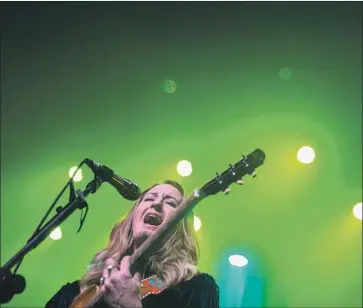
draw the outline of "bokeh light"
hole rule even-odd
[[[362,202],[360,202],[356,204],[353,209],[353,213],[356,218],[360,220],[362,220]]]
[[[163,91],[166,93],[170,94],[175,92],[177,88],[177,87],[176,83],[172,80],[164,80],[162,84]]]
[[[183,161],[178,162],[177,167],[177,171],[180,175],[184,177],[189,176],[191,175],[192,171],[192,165],[189,161],[185,160],[181,160]]]
[[[62,232],[60,227],[55,228],[50,234],[49,237],[53,240],[58,240],[62,238]]]
[[[232,255],[230,256],[229,257],[229,261],[232,266],[241,267],[243,267],[247,265],[248,263],[248,259],[245,257],[241,255]]]
[[[200,230],[200,229],[202,225],[200,218],[196,216],[194,216],[194,230],[196,231]]]
[[[281,68],[279,72],[279,76],[282,81],[289,81],[292,77],[292,71],[290,67],[283,67],[285,68]]]
[[[80,168],[74,176],[73,180],[76,182],[77,182],[81,181],[83,177],[82,172],[82,171]],[[77,169],[76,165],[75,167],[70,168],[69,173],[69,177],[71,178],[76,170]]]
[[[313,162],[315,158],[315,154],[314,149],[308,146],[302,146],[298,151],[297,158],[301,163],[305,164],[309,164]]]

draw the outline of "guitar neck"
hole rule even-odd
[[[151,255],[159,246],[162,242],[162,241],[169,232],[173,230],[176,225],[202,200],[199,190],[196,190],[180,204],[175,211],[164,224],[163,224],[136,250],[134,252],[130,258],[130,270],[133,275],[137,270],[140,270],[140,266],[144,265],[142,260],[147,260]],[[120,262],[122,258],[120,255],[118,262]]]

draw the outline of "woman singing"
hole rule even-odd
[[[192,225],[193,221],[193,215],[184,218],[177,227],[164,242],[162,248],[155,252],[136,272],[132,277],[130,270],[129,256],[154,232],[168,219],[181,203],[184,197],[184,190],[178,183],[171,181],[165,181],[164,183],[155,185],[143,192],[125,219],[115,225],[111,233],[107,247],[96,254],[88,271],[81,280],[63,286],[46,305],[46,308],[68,308],[76,296],[90,285],[95,284],[100,285],[103,301],[96,307],[123,308],[141,307],[146,308],[219,308],[219,294],[218,287],[214,279],[210,275],[199,272],[197,267],[198,255],[197,243]],[[154,275],[160,278],[160,293],[154,294],[141,298],[140,291],[142,280]],[[116,260],[119,255],[123,256],[121,263],[116,265]]]

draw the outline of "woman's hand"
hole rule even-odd
[[[114,308],[138,308],[142,307],[140,295],[141,276],[137,272],[133,277],[130,272],[130,257],[126,255],[122,260],[119,267],[112,259],[107,260],[106,264],[108,265],[104,271],[103,276],[101,279],[101,293],[107,304]]]

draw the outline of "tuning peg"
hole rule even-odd
[[[257,172],[255,171],[253,171],[252,176],[254,179],[257,175]]]
[[[219,184],[222,184],[224,182],[220,179],[220,175],[217,171],[216,174],[216,179],[217,179]]]
[[[225,195],[229,194],[229,193],[231,190],[229,187],[227,188],[223,191]]]
[[[230,170],[232,170],[232,175],[235,176],[236,174],[233,168],[235,167],[231,164],[229,164]]]
[[[238,180],[237,179],[236,184],[241,185],[245,184],[243,183],[245,182],[241,179],[242,180]]]

